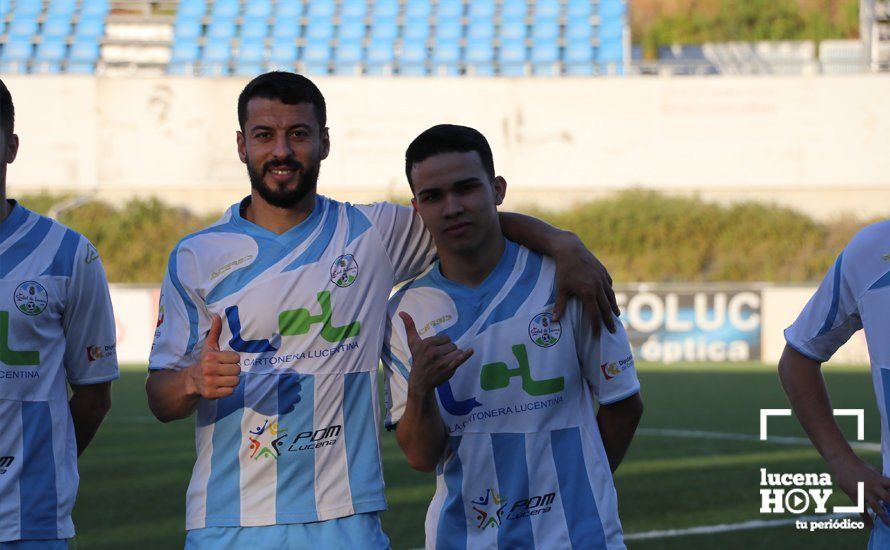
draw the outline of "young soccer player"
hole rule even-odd
[[[854,237],[841,254],[795,322],[785,332],[786,346],[778,367],[781,381],[795,413],[816,448],[827,462],[836,483],[856,503],[860,495],[858,483],[863,482],[864,502],[879,519],[874,525],[869,545],[870,549],[890,548],[890,477],[890,437],[887,414],[890,406],[890,339],[887,332],[890,321],[890,221],[884,221],[865,228]],[[882,471],[860,459],[850,447],[833,416],[830,400],[820,368],[858,329],[864,329],[871,363],[872,376],[882,428]],[[868,514],[863,514],[864,519],[870,527],[873,523]]]
[[[118,377],[114,318],[104,270],[96,249],[81,235],[52,220],[32,212],[6,196],[6,166],[15,159],[20,141],[14,131],[14,109],[10,92],[0,80],[0,427],[0,548],[67,548],[74,531],[71,515],[78,487],[77,459],[90,442],[111,406],[111,381]]]
[[[581,303],[570,299],[565,316],[554,319],[554,262],[503,237],[496,208],[506,193],[506,181],[495,173],[490,147],[480,132],[463,126],[439,125],[420,134],[406,150],[406,174],[414,195],[412,203],[436,244],[440,259],[390,299],[384,351],[389,429],[395,427],[397,439],[413,468],[437,472],[437,490],[426,513],[426,548],[624,548],[612,474],[626,452],[643,410],[629,342],[619,322],[615,334],[603,330],[595,339]]]
[[[251,195],[231,208],[216,224],[183,239],[172,252],[162,292],[159,324],[150,360],[147,388],[151,410],[163,422],[186,417],[197,411],[196,430],[197,458],[187,496],[186,547],[385,548],[388,544],[377,515],[385,506],[378,429],[377,374],[387,300],[394,284],[418,274],[435,254],[429,235],[411,209],[386,203],[360,207],[334,201],[315,193],[319,170],[330,149],[324,97],[312,81],[292,73],[272,72],[253,79],[239,96],[237,146],[251,183]],[[592,285],[576,286],[573,292],[587,293],[607,277],[602,270],[589,268],[593,258],[577,248],[578,239],[524,216],[508,216],[504,229],[567,261],[565,271]]]

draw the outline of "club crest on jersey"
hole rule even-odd
[[[358,266],[352,253],[337,257],[332,265],[330,270],[332,282],[339,287],[345,288],[353,284],[357,276]]]
[[[27,315],[36,316],[44,311],[48,302],[48,294],[46,290],[40,283],[33,281],[26,281],[19,285],[14,292],[14,302],[18,310]]]
[[[529,324],[529,336],[533,343],[540,347],[550,347],[554,345],[559,341],[561,334],[561,325],[559,321],[554,321],[551,313],[547,312],[536,315]]]

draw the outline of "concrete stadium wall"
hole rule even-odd
[[[407,195],[402,159],[405,147],[416,134],[436,122],[471,124],[489,136],[498,170],[510,183],[507,207],[528,204],[558,207],[636,185],[726,202],[749,198],[787,203],[823,216],[849,211],[871,215],[886,215],[890,201],[890,106],[890,75],[854,75],[830,77],[748,77],[503,79],[317,78],[328,102],[332,152],[322,166],[321,191],[332,196],[356,202]],[[9,172],[9,188],[14,194],[46,189],[91,193],[113,200],[137,196],[156,196],[206,212],[218,211],[248,192],[245,171],[235,152],[236,98],[247,79],[167,78],[120,79],[70,76],[7,76],[3,76],[15,99],[21,152]]]
[[[714,284],[680,285],[630,284],[617,287],[616,294],[623,313],[622,317],[637,360],[664,363],[700,361],[713,363],[755,361],[776,364],[784,347],[783,331],[796,317],[814,291],[815,287],[782,287],[762,285],[736,285]],[[111,285],[111,295],[116,315],[118,340],[118,358],[123,363],[147,364],[158,315],[159,288],[125,285]],[[832,359],[831,364],[868,364],[869,360],[863,333],[859,331]]]

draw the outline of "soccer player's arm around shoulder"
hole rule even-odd
[[[373,204],[352,206],[368,219],[371,225],[380,237],[382,245],[393,268],[395,282],[403,282],[416,276],[432,262],[436,252],[435,246],[419,215],[410,207],[387,202],[378,202]]]
[[[111,407],[111,382],[119,377],[119,372],[116,351],[115,322],[106,275],[97,251],[85,237],[80,238],[71,269],[68,291],[68,299],[63,316],[63,326],[66,343],[64,363],[68,382],[72,390],[69,406],[75,431],[78,455],[86,449]]]
[[[615,471],[626,453],[643,413],[643,405],[633,357],[625,330],[617,316],[613,317],[615,333],[600,329],[598,336],[594,336],[589,324],[590,317],[578,301],[573,299],[568,302],[568,312],[572,319],[579,360],[583,370],[584,377],[592,389],[600,406],[597,415],[597,422],[611,470]]]
[[[435,335],[423,339],[419,334],[412,314],[420,313],[416,308],[401,308],[396,300],[389,307],[384,341],[383,360],[385,371],[387,416],[386,427],[396,431],[396,438],[411,467],[420,471],[429,472],[434,470],[444,454],[447,440],[447,432],[439,410],[436,398],[436,387],[451,378],[458,367],[472,355],[472,350],[460,350],[446,335]]]
[[[196,260],[194,253],[180,245],[172,252],[169,266],[161,290],[158,322],[149,362],[149,373],[146,384],[149,406],[155,416],[163,422],[186,418],[193,413],[201,399],[216,399],[230,396],[240,381],[239,355],[234,351],[220,351],[219,340],[222,329],[221,317],[209,315],[192,279]]]

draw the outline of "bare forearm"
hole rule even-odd
[[[854,454],[838,425],[833,415],[829,394],[818,362],[804,356],[787,346],[779,363],[779,376],[784,390],[799,421],[818,451],[830,465],[850,458]]]
[[[553,246],[557,239],[577,239],[577,245],[583,248],[583,244],[573,233],[559,229],[539,219],[522,214],[502,212],[498,214],[503,235],[510,240],[518,243],[536,252],[550,256],[554,256],[556,251]]]
[[[200,394],[195,390],[190,382],[187,369],[176,371],[150,371],[146,384],[149,406],[155,417],[164,422],[185,418],[193,413],[200,399]]]
[[[110,383],[96,388],[82,389],[75,389],[69,401],[69,407],[71,412],[75,435],[78,456],[80,456],[90,443],[111,407]]]
[[[605,451],[612,471],[616,470],[623,459],[629,447],[636,429],[642,416],[643,406],[639,393],[617,403],[601,406],[597,416],[597,420]]]
[[[416,470],[428,472],[434,470],[444,451],[446,443],[446,429],[440,415],[434,394],[431,390],[425,397],[418,396],[409,392],[405,411],[397,426],[396,435],[399,444],[406,456],[410,466]]]

